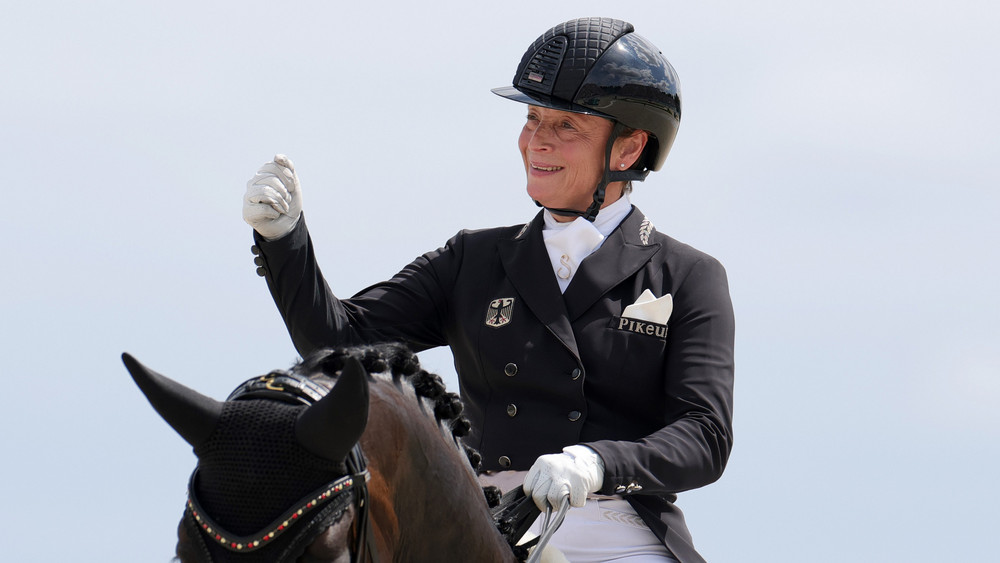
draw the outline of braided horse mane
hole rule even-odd
[[[471,469],[478,475],[481,470],[482,457],[478,451],[462,443],[461,439],[471,431],[471,423],[462,414],[464,407],[458,394],[448,391],[441,377],[421,368],[417,355],[401,344],[383,343],[338,349],[324,348],[311,354],[292,368],[293,373],[330,381],[330,375],[341,372],[348,357],[358,359],[369,374],[377,378],[387,378],[397,385],[407,385],[412,389],[416,397],[425,401],[444,432],[450,434],[457,446],[463,450],[469,461]],[[486,495],[491,496],[491,492],[487,490]]]

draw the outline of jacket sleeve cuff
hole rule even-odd
[[[581,444],[597,453],[604,465],[604,479],[601,487],[597,492],[604,495],[625,495],[642,492],[643,487],[638,482],[636,477],[624,474],[617,465],[611,453],[608,449],[602,448],[600,442]]]

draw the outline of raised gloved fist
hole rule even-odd
[[[581,507],[585,505],[588,493],[597,492],[602,486],[605,467],[603,461],[597,453],[588,447],[580,445],[564,447],[563,453],[542,455],[538,458],[527,473],[523,485],[524,494],[531,496],[537,506],[544,511],[547,507],[558,508],[562,498],[568,497],[572,507]]]
[[[300,185],[292,163],[285,155],[278,154],[271,162],[265,163],[247,183],[247,188],[243,201],[243,218],[256,231],[267,240],[275,240],[289,233],[297,223],[302,211],[302,198]]]

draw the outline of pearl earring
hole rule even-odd
[[[626,164],[624,163],[620,163],[620,166],[621,168],[625,168]]]

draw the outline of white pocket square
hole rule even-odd
[[[639,297],[634,304],[627,306],[622,313],[622,317],[643,321],[666,325],[672,312],[672,296],[667,294],[657,299],[650,290],[646,289]]]

